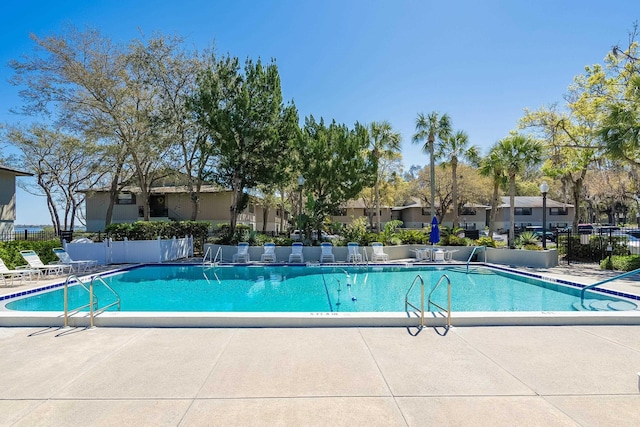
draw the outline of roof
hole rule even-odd
[[[188,186],[157,186],[151,187],[150,192],[151,194],[186,193],[188,192]],[[207,184],[201,186],[200,193],[218,193],[230,191],[230,190],[221,189],[219,186]],[[127,192],[139,194],[142,192],[139,186],[126,186],[118,191],[127,193]],[[107,193],[110,191],[108,187],[98,188],[81,190],[80,192],[85,192]]]
[[[541,208],[543,205],[543,196],[516,196],[514,199],[514,207],[521,207]],[[560,202],[547,198],[546,203],[547,208],[569,208],[574,206],[571,204]],[[502,205],[500,205],[500,208],[510,208],[510,200],[509,196],[501,196]]]
[[[11,173],[16,176],[33,176],[33,174],[28,172],[22,171],[4,166],[0,164],[0,171],[5,171]]]

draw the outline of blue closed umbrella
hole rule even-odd
[[[429,240],[431,244],[435,244],[439,242],[440,240],[440,236],[438,222],[438,221],[435,215],[432,219],[431,224],[431,230],[429,238]]]

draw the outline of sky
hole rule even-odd
[[[428,164],[428,156],[412,141],[417,113],[443,112],[451,116],[454,130],[464,130],[483,153],[515,128],[525,108],[534,109],[553,104],[563,105],[563,96],[575,76],[583,73],[585,66],[601,62],[614,45],[626,43],[634,22],[640,19],[640,0],[535,0],[470,0],[448,1],[414,0],[192,0],[64,1],[24,0],[3,5],[0,22],[0,123],[23,124],[26,118],[8,112],[22,105],[16,88],[7,81],[13,74],[7,62],[34,51],[30,33],[41,36],[61,33],[70,24],[80,29],[94,28],[115,41],[124,42],[158,33],[183,36],[187,46],[199,49],[214,47],[217,53],[267,61],[274,58],[279,68],[284,99],[295,101],[302,122],[308,115],[349,125],[386,120],[401,134],[404,166]],[[17,189],[17,224],[50,224],[44,200]],[[3,155],[12,151],[0,141]]]

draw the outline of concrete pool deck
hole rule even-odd
[[[535,425],[554,426],[597,425],[640,426],[640,326],[505,326],[481,327],[426,328],[419,333],[412,328],[218,328],[168,329],[146,328],[0,328],[0,425],[33,426],[107,425],[130,426],[270,425],[385,426],[451,425]],[[536,272],[582,283],[592,283],[614,275],[587,265],[571,265]],[[610,283],[621,291],[638,294],[639,282],[633,279]],[[13,293],[17,288],[1,288],[2,293]]]

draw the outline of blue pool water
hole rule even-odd
[[[472,268],[467,275],[464,268],[404,267],[304,267],[293,266],[271,267],[263,266],[227,267],[175,266],[145,266],[103,278],[121,296],[121,311],[182,312],[403,312],[405,295],[416,275],[421,275],[425,282],[427,295],[443,273],[448,276],[452,284],[452,311],[574,311],[574,303],[581,301],[578,289],[487,268]],[[63,311],[63,289],[57,289],[10,301],[5,307],[11,310],[42,311]],[[87,293],[78,286],[70,286],[70,308],[87,304]],[[103,286],[97,285],[96,290],[100,306],[105,306],[115,299]],[[434,301],[441,305],[446,304],[446,286],[441,286],[434,295]],[[419,286],[415,286],[409,300],[419,302]],[[600,299],[615,301],[614,297],[596,296]]]

